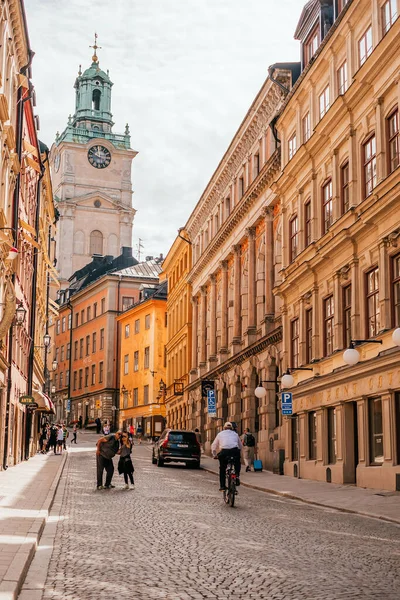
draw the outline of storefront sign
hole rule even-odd
[[[95,407],[96,409],[100,409],[101,407],[101,400],[96,400],[95,403]]]
[[[208,396],[208,392],[209,390],[213,390],[214,392],[214,381],[212,380],[202,380],[201,383],[201,391],[202,397],[206,397]]]
[[[33,403],[37,405],[35,406],[39,406],[35,403],[33,396],[25,395],[26,396],[22,396],[19,398],[19,402],[24,405],[28,405]]]
[[[179,382],[175,382],[174,385],[174,395],[177,396],[183,396],[184,392],[184,384]]]

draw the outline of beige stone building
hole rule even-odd
[[[263,85],[190,217],[185,228],[192,243],[192,255],[193,265],[187,280],[192,285],[192,366],[188,391],[189,410],[192,424],[201,430],[206,451],[223,423],[228,419],[237,423],[239,434],[248,426],[257,436],[258,451],[267,468],[272,468],[284,446],[275,382],[280,366],[281,319],[275,317],[275,304],[272,290],[279,275],[281,258],[278,244],[274,244],[274,238],[279,239],[280,235],[275,195],[270,186],[279,175],[280,157],[274,119],[299,72],[299,64],[277,64],[270,68],[270,76]],[[210,384],[217,394],[217,418],[208,417],[205,389]],[[266,381],[267,395],[261,400],[255,397],[254,391],[261,381]]]
[[[400,22],[399,16],[400,3],[396,0],[356,0],[322,6],[317,0],[311,0],[304,8],[296,33],[301,45],[303,72],[287,98],[277,122],[277,132],[282,144],[281,163],[282,171],[274,188],[279,200],[282,223],[282,266],[274,291],[282,306],[283,340],[282,355],[283,367],[307,367],[313,371],[294,371],[295,385],[292,390],[296,418],[285,418],[285,474],[308,478],[392,490],[400,490],[400,352],[392,338],[393,329],[400,326],[400,205],[399,182]],[[360,354],[359,364],[347,365],[343,357],[344,350],[357,340],[366,340],[363,344],[354,343]]]

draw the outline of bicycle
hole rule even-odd
[[[226,478],[225,489],[223,493],[224,497],[224,502],[232,507],[234,506],[235,501],[235,497],[237,494],[236,487],[236,483],[237,477],[234,464],[234,457],[230,455],[226,468]]]

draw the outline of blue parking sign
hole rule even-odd
[[[281,395],[281,405],[282,415],[292,415],[293,413],[292,393],[290,392],[282,392]]]
[[[208,390],[207,393],[207,408],[208,416],[211,417],[216,417],[217,415],[216,406],[216,402],[215,391],[213,390]]]

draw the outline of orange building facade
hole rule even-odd
[[[121,333],[120,342],[120,364],[119,368],[120,396],[119,427],[124,429],[132,425],[136,431],[140,428],[146,437],[159,436],[165,426],[165,396],[166,362],[167,318],[166,306],[167,296],[167,281],[163,283],[155,289],[143,287],[139,302],[134,306],[118,317]]]
[[[166,350],[166,413],[168,427],[190,429],[195,426],[189,410],[188,399],[189,399],[187,387],[189,382],[189,374],[191,367],[192,321],[191,286],[187,280],[192,260],[192,247],[190,242],[185,236],[185,231],[181,230],[180,235],[176,238],[163,263],[163,273],[166,277],[168,282],[168,295],[167,306],[168,320]]]
[[[125,310],[139,301],[139,289],[144,283],[158,283],[158,274],[161,269],[154,260],[151,264],[137,265],[108,273],[73,294],[63,290],[60,297],[60,314],[55,327],[55,337],[56,345],[54,358],[58,361],[58,368],[54,374],[55,400],[59,417],[70,421],[78,421],[81,417],[83,425],[91,425],[97,417],[116,425],[118,420],[119,398],[119,330],[116,317]]]

